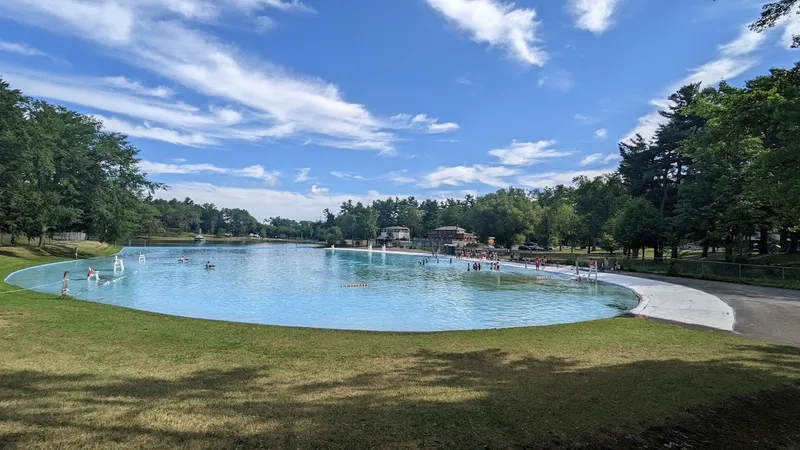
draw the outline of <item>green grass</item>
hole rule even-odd
[[[27,292],[0,295],[0,448],[382,448],[666,448],[665,440],[701,448],[791,448],[800,444],[800,349],[773,346],[722,333],[692,330],[642,319],[624,318],[560,326],[489,331],[418,334],[351,332],[262,326],[177,318]],[[24,266],[49,261],[53,258],[0,256],[0,278]]]

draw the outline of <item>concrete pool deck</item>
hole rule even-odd
[[[690,287],[658,280],[642,278],[614,273],[598,273],[598,280],[628,288],[639,296],[641,302],[629,312],[633,314],[664,320],[712,328],[727,331],[734,331],[735,318],[734,309],[715,295]],[[560,268],[548,267],[540,271],[568,275],[575,275],[574,265]],[[398,254],[422,257],[431,253],[424,253],[387,250],[385,254]],[[336,248],[329,251],[343,251],[370,252],[368,249]],[[524,264],[501,262],[501,267],[508,266],[525,269]],[[527,270],[535,271],[533,264],[529,264]],[[378,249],[371,252],[380,254],[382,250]],[[461,261],[479,261],[476,259],[466,259]]]

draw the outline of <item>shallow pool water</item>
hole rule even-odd
[[[576,283],[563,278],[542,278],[547,273],[501,266],[501,271],[490,271],[488,263],[483,263],[481,272],[467,271],[467,262],[448,258],[430,259],[428,265],[420,265],[423,256],[358,252],[298,247],[294,245],[212,246],[126,248],[122,253],[125,269],[113,271],[113,258],[74,261],[30,268],[10,275],[6,281],[15,285],[55,294],[60,293],[62,273],[69,270],[71,294],[85,300],[180,316],[265,324],[362,330],[401,331],[430,331],[498,328],[567,323],[617,316],[634,307],[638,301],[636,295],[624,288],[608,284]],[[85,279],[89,266],[100,271],[100,281]],[[203,265],[209,260],[216,265],[214,269],[206,270]],[[145,254],[146,262],[139,262],[139,254]],[[342,287],[349,285],[367,285],[363,287]],[[183,255],[189,262],[178,262]]]

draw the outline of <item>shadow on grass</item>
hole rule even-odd
[[[800,443],[799,349],[742,346],[749,359],[694,362],[676,360],[635,362],[601,367],[582,367],[578,362],[557,358],[514,358],[498,350],[455,353],[421,351],[390,367],[365,366],[358,374],[341,378],[297,372],[279,374],[279,367],[245,367],[228,370],[206,370],[173,379],[147,378],[116,379],[113,375],[53,374],[32,371],[0,372],[0,449],[19,446],[64,447],[277,448],[664,448],[674,442],[673,448],[791,448]]]

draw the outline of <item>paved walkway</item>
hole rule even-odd
[[[628,274],[638,278],[665,282],[697,289],[716,296],[732,307],[735,313],[734,331],[743,335],[775,343],[800,346],[800,291],[712,281],[644,274]]]

